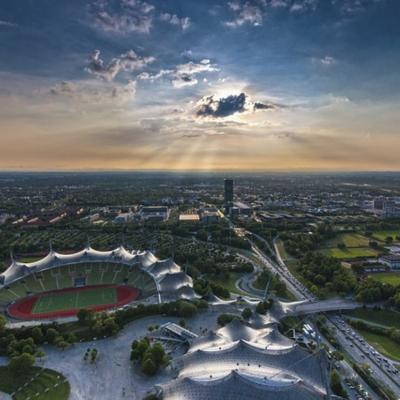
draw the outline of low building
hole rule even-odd
[[[234,202],[234,207],[238,208],[240,216],[251,217],[253,211],[251,207],[248,205],[242,202]]]
[[[207,223],[217,223],[222,216],[222,213],[216,208],[211,207],[207,207],[200,210],[201,220],[202,222]]]
[[[127,223],[133,219],[135,213],[129,212],[126,213],[119,213],[113,220],[114,223],[118,224],[122,224]]]
[[[169,208],[166,206],[142,206],[139,211],[139,214],[142,221],[162,222],[168,220],[169,216]]]
[[[390,267],[390,269],[395,270],[400,270],[400,255],[396,255],[392,254],[393,255],[385,255],[381,257],[380,257],[379,261],[384,264]]]
[[[200,218],[198,214],[180,214],[179,217],[179,222],[182,223],[198,223],[200,220]]]

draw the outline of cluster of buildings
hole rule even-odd
[[[127,223],[131,221],[152,222],[163,222],[168,220],[170,215],[170,210],[168,206],[161,205],[163,206],[143,206],[139,207],[136,211],[132,211],[132,209],[126,212],[122,212],[118,213],[113,220],[114,223]]]
[[[387,198],[382,196],[374,199],[372,205],[374,213],[384,218],[400,218],[400,198]]]
[[[73,217],[80,216],[84,212],[84,208],[68,207],[67,208],[56,210],[58,209],[42,209],[32,214],[29,214],[17,217],[13,215],[7,214],[0,216],[0,224],[4,223],[9,222],[14,226],[34,227],[37,226],[47,226],[56,224],[62,221],[67,217]]]

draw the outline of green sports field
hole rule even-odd
[[[396,285],[400,285],[400,272],[386,272],[382,273],[377,273],[369,275],[370,276],[374,279],[376,280],[396,286]]]
[[[117,303],[117,290],[113,287],[100,287],[98,288],[93,288],[82,290],[61,292],[57,293],[51,293],[45,294],[39,297],[34,306],[32,312],[33,314],[37,314],[61,311],[73,309],[89,308],[91,307]]]

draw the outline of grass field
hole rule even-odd
[[[400,312],[384,310],[380,310],[366,309],[360,308],[347,313],[345,313],[351,317],[358,318],[366,321],[388,327],[394,327],[400,330]]]
[[[368,238],[360,234],[354,233],[344,233],[338,235],[334,238],[328,241],[324,246],[329,247],[337,247],[339,243],[343,243],[348,247],[368,247],[369,242]]]
[[[30,372],[21,376],[15,376],[10,373],[7,367],[0,367],[0,391],[10,394],[12,393],[20,387],[26,384],[23,389],[13,396],[13,400],[25,400],[30,398],[40,400],[67,400],[70,392],[70,387],[69,383],[64,381],[63,376],[55,371],[47,369],[32,381],[30,381],[41,369],[33,366]],[[48,392],[44,393],[45,389],[49,389]],[[40,392],[39,396],[35,395]],[[58,385],[55,388],[54,385]]]
[[[117,303],[117,292],[115,287],[100,287],[98,288],[93,288],[84,290],[45,294],[39,297],[34,306],[32,312],[34,314],[62,311],[70,309],[75,309],[86,308],[94,306]]]
[[[398,230],[387,230],[377,231],[373,232],[373,237],[378,240],[383,241],[388,237],[392,237],[393,241],[396,241],[396,236],[400,236],[400,229]]]
[[[367,341],[381,353],[386,356],[390,358],[395,360],[400,361],[400,347],[398,343],[386,336],[368,332],[360,329],[356,329]]]
[[[379,252],[369,247],[369,239],[361,234],[355,233],[343,233],[336,236],[323,244],[319,250],[320,251],[325,254],[338,259],[349,259],[361,257],[374,257],[378,256]],[[341,250],[337,245],[341,243],[345,244],[346,248]]]
[[[372,274],[370,275],[373,279],[386,283],[394,285],[400,285],[400,271],[398,272],[385,272]]]
[[[343,249],[335,248],[329,248],[321,249],[321,252],[330,256],[340,259],[348,259],[360,257],[376,257],[378,254],[378,252],[371,248],[365,247],[356,247]]]
[[[231,292],[242,295],[245,294],[245,293],[237,288],[235,284],[238,279],[242,276],[243,276],[243,273],[234,272],[230,272],[229,275],[229,279],[224,279],[226,280],[220,279],[213,279],[213,282],[222,286],[227,289]]]

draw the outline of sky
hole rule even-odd
[[[400,0],[243,0],[0,0],[0,170],[197,170],[214,171],[237,170],[249,171],[292,170],[400,170]]]

